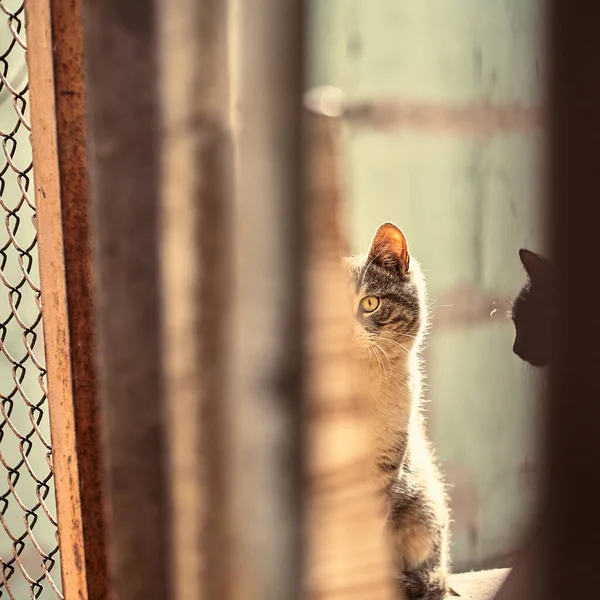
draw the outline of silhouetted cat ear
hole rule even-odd
[[[407,242],[405,236],[398,227],[391,223],[385,223],[377,229],[372,241],[368,255],[368,261],[378,261],[388,266],[396,266],[402,274],[407,274],[409,267],[409,255]]]
[[[532,281],[537,280],[548,275],[551,269],[550,262],[546,258],[527,249],[519,249],[519,255],[523,266],[529,277]]]

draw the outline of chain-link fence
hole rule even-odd
[[[19,599],[28,597],[47,599],[62,597],[47,397],[37,245],[36,222],[28,102],[28,78],[23,0],[0,0],[0,92],[0,208],[5,228],[0,227],[0,520],[0,597]]]

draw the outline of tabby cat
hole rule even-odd
[[[421,408],[422,380],[419,354],[427,324],[427,313],[424,280],[418,265],[409,254],[406,238],[397,226],[386,222],[375,232],[367,257],[349,257],[348,262],[351,282],[355,296],[356,332],[370,377],[379,481],[387,501],[388,523],[392,538],[399,579],[409,599],[440,600],[447,592],[447,576],[449,568],[448,539],[449,516],[444,486],[436,465],[432,449],[426,436]]]
[[[515,326],[515,339],[513,347],[513,352],[524,361],[536,367],[544,367],[550,363],[550,355],[552,344],[551,336],[553,331],[554,313],[552,288],[554,275],[552,265],[548,259],[529,250],[521,249],[519,255],[528,278],[512,305],[511,316]]]

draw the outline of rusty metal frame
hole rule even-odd
[[[32,134],[39,254],[50,415],[63,586],[65,599],[107,598],[108,585],[104,539],[105,535],[99,439],[95,328],[93,309],[94,284],[91,263],[87,174],[84,79],[81,4],[79,0],[26,0],[26,5]]]

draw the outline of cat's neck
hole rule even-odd
[[[398,356],[393,359],[378,361],[376,357],[369,360],[369,374],[371,402],[373,413],[373,429],[377,445],[381,449],[387,449],[396,444],[399,436],[408,436],[411,423],[416,417],[418,411],[421,392],[421,375],[417,350],[413,348],[409,353]]]

